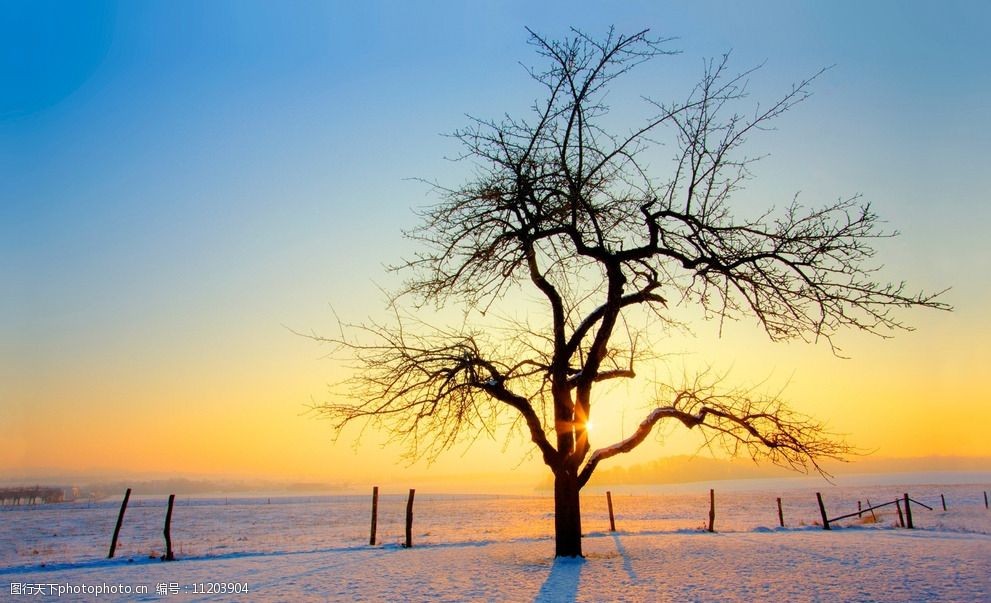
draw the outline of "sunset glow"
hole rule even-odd
[[[418,222],[414,209],[437,201],[427,181],[459,186],[472,166],[449,161],[460,149],[446,136],[469,119],[524,113],[536,94],[523,67],[533,60],[524,28],[562,36],[570,24],[598,34],[612,23],[625,30],[648,27],[681,53],[659,59],[612,98],[623,132],[644,114],[639,94],[681,99],[699,75],[703,59],[731,51],[735,69],[763,64],[748,88],[755,106],[831,64],[812,87],[814,96],[753,140],[752,154],[765,155],[739,199],[741,214],[787,205],[796,194],[809,207],[860,194],[900,237],[876,241],[881,281],[906,279],[910,290],[941,291],[952,312],[917,310],[898,315],[911,329],[885,339],[849,331],[834,341],[770,343],[758,323],[678,314],[692,331],[659,328],[651,350],[660,360],[638,367],[634,384],[602,388],[586,427],[593,449],[628,438],[650,411],[656,386],[708,368],[735,384],[778,395],[865,453],[884,458],[944,457],[991,458],[991,394],[986,375],[991,359],[991,283],[988,279],[991,173],[984,166],[991,130],[991,58],[985,30],[990,9],[975,3],[788,3],[613,6],[566,3],[309,4],[286,9],[276,3],[202,4],[87,2],[50,10],[19,2],[0,26],[2,56],[24,58],[0,63],[0,249],[4,293],[0,298],[0,470],[8,480],[79,482],[96,479],[199,477],[317,483],[365,491],[373,482],[448,491],[526,491],[545,486],[546,470],[520,424],[511,420],[430,462],[404,460],[405,446],[377,430],[349,428],[334,442],[330,424],[311,412],[353,366],[302,334],[335,334],[339,323],[389,319],[384,291],[396,288],[403,277],[383,269],[413,255],[418,248],[401,234]],[[708,454],[699,435],[666,423],[637,451],[608,460],[602,468],[644,464],[672,455]],[[529,314],[533,301],[511,292],[499,313],[540,324],[548,318]],[[454,308],[425,308],[423,321],[460,319]],[[671,159],[658,150],[651,167],[667,169]]]

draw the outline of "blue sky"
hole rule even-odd
[[[957,368],[987,361],[988,246],[991,126],[991,45],[986,34],[991,8],[979,2],[633,2],[627,3],[409,2],[5,2],[0,29],[0,357],[1,435],[20,443],[0,461],[1,467],[61,466],[60,456],[47,459],[22,434],[87,427],[103,435],[110,417],[140,434],[154,406],[167,405],[188,423],[209,422],[199,410],[214,405],[217,416],[241,407],[241,389],[270,392],[249,403],[257,420],[299,421],[299,408],[329,380],[316,351],[284,329],[323,329],[333,322],[327,305],[358,319],[381,305],[376,283],[389,283],[381,267],[409,250],[399,231],[414,224],[411,208],[430,202],[427,188],[409,179],[421,177],[457,184],[469,166],[444,160],[459,151],[443,134],[465,124],[465,113],[484,117],[525,111],[535,91],[519,64],[534,61],[524,27],[561,37],[571,25],[599,34],[612,24],[624,32],[648,27],[682,54],[659,59],[631,80],[632,91],[666,99],[682,98],[701,69],[702,59],[730,51],[739,69],[765,62],[752,85],[754,100],[767,100],[824,66],[834,66],[815,84],[813,98],[780,120],[780,130],[754,140],[754,153],[768,153],[746,197],[778,206],[799,191],[809,204],[861,193],[904,235],[880,248],[893,277],[926,289],[953,288],[946,300],[958,307],[952,317],[910,316],[930,350],[934,340],[950,351],[934,362]],[[122,453],[107,445],[91,466],[111,468]],[[325,444],[317,427],[299,427],[312,441],[299,459]],[[252,469],[218,458],[209,471]],[[987,403],[985,389],[968,389],[971,404]]]

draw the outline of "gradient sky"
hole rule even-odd
[[[705,59],[730,50],[737,69],[766,63],[753,81],[753,100],[768,100],[823,66],[836,65],[814,85],[814,96],[752,142],[752,154],[767,153],[743,198],[780,206],[798,191],[809,205],[861,193],[902,237],[878,246],[886,277],[925,290],[945,289],[955,312],[914,311],[902,316],[918,330],[884,341],[849,332],[838,341],[851,360],[836,359],[824,345],[769,344],[752,323],[733,324],[719,340],[712,325],[699,325],[697,341],[676,344],[743,382],[765,381],[857,445],[883,456],[991,455],[991,397],[988,392],[991,225],[991,47],[986,30],[991,8],[981,2],[595,2],[339,2],[5,2],[0,26],[0,474],[17,477],[71,474],[270,477],[367,484],[422,476],[428,467],[397,464],[399,450],[368,434],[359,453],[350,446],[351,431],[333,445],[328,424],[306,414],[307,403],[326,399],[326,386],[341,374],[320,348],[286,329],[333,331],[332,307],[345,319],[360,320],[384,307],[377,286],[391,283],[381,266],[410,252],[399,231],[416,223],[411,208],[430,202],[429,191],[412,177],[460,183],[469,167],[444,160],[459,150],[444,134],[465,124],[465,113],[485,117],[525,111],[535,91],[519,64],[535,61],[524,26],[558,38],[572,25],[600,35],[611,23],[626,33],[648,27],[682,54],[659,59],[630,78],[628,90],[664,100],[684,97]],[[429,470],[450,484],[468,483],[466,467],[484,465],[491,483],[530,483],[543,476],[540,463],[520,441],[505,452],[490,442],[443,458]],[[592,444],[604,445],[629,432],[645,413],[642,399],[618,408],[626,391],[615,391],[593,411],[598,428]],[[693,451],[698,440],[669,429],[621,462],[636,463]]]

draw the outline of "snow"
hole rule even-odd
[[[370,496],[179,500],[173,516],[173,534],[178,562],[161,563],[164,500],[136,497],[127,510],[116,560],[104,560],[120,501],[0,509],[0,599],[19,589],[43,585],[47,594],[24,596],[32,600],[57,600],[57,588],[122,587],[133,592],[65,596],[67,600],[131,601],[299,600],[568,601],[991,601],[991,512],[983,507],[984,484],[924,484],[827,486],[747,490],[716,483],[716,534],[699,529],[708,513],[708,485],[664,492],[613,492],[618,532],[609,533],[604,496],[592,491],[583,500],[585,560],[553,559],[551,502],[547,497],[416,495],[413,549],[401,548],[405,495],[381,496],[377,547],[367,546]],[[894,507],[883,508],[876,524],[865,518],[842,521],[832,532],[820,529],[814,492],[822,491],[831,517],[856,509],[856,501],[868,498],[876,504],[910,493],[912,498],[935,507],[934,512],[912,506],[917,530],[897,529]],[[249,594],[194,594],[194,585],[218,583],[248,584]],[[775,498],[782,497],[787,528],[778,528]],[[158,594],[158,585],[174,585],[182,594]],[[942,511],[938,494],[946,495],[948,511]]]

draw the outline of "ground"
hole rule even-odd
[[[148,595],[69,597],[65,600],[278,601],[674,601],[991,601],[991,535],[927,530],[849,528],[826,532],[813,527],[710,534],[696,531],[626,534],[597,533],[585,538],[585,560],[552,560],[553,541],[542,539],[431,545],[405,550],[397,546],[338,548],[291,553],[249,554],[187,558],[170,564],[150,559],[102,561],[41,568],[25,566],[0,570],[0,585],[8,595],[12,584],[149,585]],[[247,583],[250,594],[218,595],[193,594],[194,585],[217,582]],[[159,595],[157,585],[177,584],[182,594]],[[56,598],[32,596],[31,601]]]

